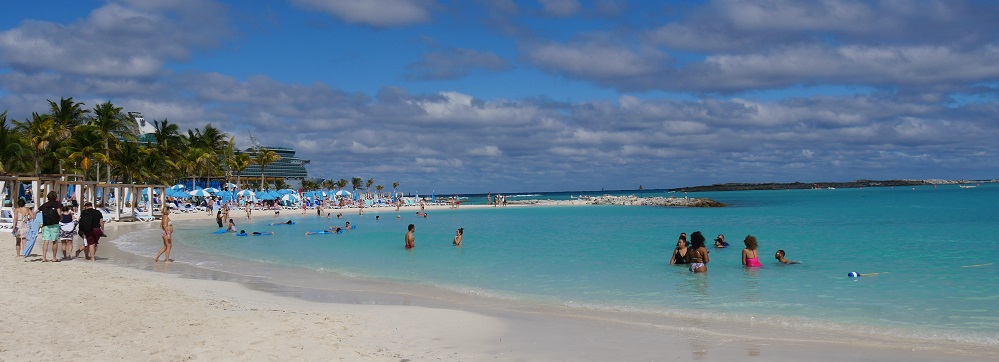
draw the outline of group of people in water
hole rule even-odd
[[[670,260],[670,264],[687,264],[691,272],[702,273],[707,271],[707,265],[710,261],[709,253],[706,247],[706,239],[699,230],[691,234],[689,243],[685,232],[680,234]],[[753,235],[747,235],[744,240],[745,247],[742,251],[741,259],[743,267],[756,268],[764,266],[759,260],[758,240]],[[782,250],[778,250],[775,254],[775,259],[782,264],[798,264],[799,262],[786,259],[786,253]],[[714,240],[714,248],[725,248],[729,246],[723,234],[719,234]]]

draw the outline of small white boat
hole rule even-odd
[[[834,190],[837,188],[831,187],[827,187],[827,190]]]
[[[977,185],[959,185],[960,188],[973,188],[977,187]]]

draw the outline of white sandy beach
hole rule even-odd
[[[988,360],[988,354],[940,354],[945,352],[914,349],[909,346],[867,346],[825,342],[822,337],[786,339],[719,333],[699,328],[697,322],[681,328],[666,328],[654,323],[620,323],[584,313],[552,314],[529,310],[484,312],[475,308],[446,309],[408,306],[319,303],[257,291],[236,283],[179,277],[166,271],[167,265],[148,262],[150,271],[115,265],[105,259],[93,263],[82,260],[44,263],[14,256],[12,235],[4,234],[1,238],[5,256],[0,259],[2,321],[0,328],[0,361],[45,361],[65,359],[108,360],[241,360],[374,361],[595,360],[718,360],[753,359],[762,361],[785,360]],[[209,214],[200,214],[174,214],[175,222],[215,223]],[[147,223],[109,223],[108,234],[118,235]],[[183,250],[174,249],[173,259],[183,259]]]

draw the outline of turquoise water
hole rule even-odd
[[[488,296],[603,310],[742,319],[914,339],[953,341],[982,345],[999,345],[999,317],[995,313],[999,295],[998,265],[991,265],[999,256],[997,237],[999,185],[986,184],[970,190],[955,186],[701,193],[690,196],[707,197],[728,203],[730,207],[704,209],[621,206],[517,207],[431,211],[429,218],[416,217],[414,210],[381,209],[379,222],[370,208],[364,217],[349,209],[341,220],[289,212],[278,220],[295,219],[296,225],[268,226],[277,219],[262,212],[250,223],[236,219],[241,230],[277,232],[275,236],[241,237],[208,234],[215,226],[184,226],[176,232],[175,258],[182,259],[184,249],[300,268],[424,284]],[[699,230],[710,239],[724,233],[733,247],[710,250],[709,272],[701,276],[667,263],[679,233]],[[749,233],[759,238],[762,269],[745,269],[740,264],[741,240]],[[349,221],[358,227],[343,234],[304,236],[304,232]],[[403,249],[406,224],[416,224],[416,250]],[[797,265],[780,265],[771,257],[777,249],[785,249],[789,259],[802,261]],[[457,227],[465,228],[464,247],[453,248],[451,240]],[[879,274],[849,278],[848,271]]]

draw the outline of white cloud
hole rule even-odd
[[[292,0],[293,3],[306,8],[313,9],[325,12],[335,17],[350,23],[363,24],[378,27],[388,27],[405,26],[428,22],[431,18],[431,9],[436,5],[435,1],[429,0],[365,0],[361,1],[351,0]]]
[[[539,1],[543,8],[543,13],[550,16],[563,18],[575,15],[580,10],[581,4],[576,0],[539,0]]]
[[[485,146],[469,150],[468,153],[470,155],[483,156],[494,157],[498,157],[503,155],[502,151],[496,146],[488,145],[490,146]]]

